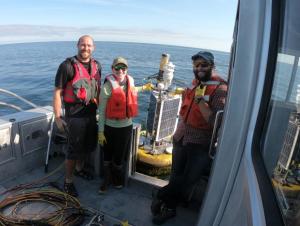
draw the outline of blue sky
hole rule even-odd
[[[8,0],[0,0],[1,5],[0,12],[0,44],[20,42],[53,41],[69,41],[77,40],[80,35],[89,34],[93,36],[96,41],[115,41],[134,42],[166,44],[229,51],[232,39],[232,35],[237,5],[237,0],[136,0]]]

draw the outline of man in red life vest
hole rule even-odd
[[[99,62],[92,58],[92,53],[95,48],[92,37],[87,35],[80,37],[77,44],[78,52],[76,56],[67,59],[61,63],[58,69],[55,80],[55,86],[53,100],[53,105],[56,125],[59,130],[66,132],[68,139],[68,149],[65,162],[66,172],[64,184],[64,191],[70,195],[77,196],[78,194],[73,183],[73,174],[88,179],[92,179],[92,175],[88,171],[84,170],[84,160],[89,152],[93,151],[97,145],[97,130],[96,116],[97,104],[100,90],[101,66]],[[65,111],[65,118],[61,118],[62,104],[64,105]]]
[[[169,184],[159,190],[151,205],[151,209],[153,216],[153,223],[157,224],[161,224],[176,215],[176,207],[180,201],[185,200],[186,190],[195,184],[200,178],[204,170],[209,167],[211,160],[208,155],[209,146],[212,134],[214,120],[216,113],[224,108],[227,91],[227,84],[214,72],[214,58],[213,53],[202,51],[192,56],[194,79],[192,83],[192,88],[188,88],[182,91],[183,100],[180,112],[180,120],[173,138],[172,170],[169,182]]]

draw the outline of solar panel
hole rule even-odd
[[[299,133],[299,126],[297,122],[298,121],[289,121],[289,123],[286,132],[283,145],[281,150],[278,162],[279,165],[286,170],[288,170],[294,153],[298,145]]]
[[[155,131],[153,131],[155,127],[154,126],[155,120],[156,116],[157,118],[156,113],[157,99],[153,93],[151,93],[150,98],[149,106],[148,110],[147,123],[147,133],[148,131],[151,135],[153,132]]]
[[[147,121],[147,130],[155,139],[155,141],[159,141],[169,136],[173,135],[177,126],[179,112],[181,104],[181,96],[178,95],[174,96],[169,96],[165,94],[161,94],[154,92],[151,95],[150,100]]]

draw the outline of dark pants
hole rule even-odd
[[[183,146],[181,141],[179,142],[174,142],[174,146],[172,156],[172,169],[169,184],[159,190],[157,195],[159,199],[163,200],[169,208],[176,208],[177,204],[181,201],[185,200],[187,195],[187,191],[198,182],[205,170],[209,167],[211,160],[208,155],[208,147],[204,147],[200,145],[196,144],[188,144]]]
[[[83,117],[79,118],[71,117],[66,118],[67,127],[66,127],[68,138],[68,143],[67,160],[78,160],[82,159],[89,153],[95,150],[97,143],[97,132],[98,130],[97,126],[96,117],[91,116],[89,117]]]
[[[116,128],[105,125],[104,132],[105,137],[107,142],[103,147],[104,161],[107,162],[111,162],[116,166],[121,166],[123,163],[128,153],[130,147],[130,143],[132,134],[132,125],[125,127],[120,128]]]

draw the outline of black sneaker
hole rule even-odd
[[[64,186],[64,192],[74,197],[78,197],[78,193],[73,183],[66,183],[65,181]]]
[[[161,209],[159,213],[152,218],[152,222],[157,225],[160,225],[166,222],[167,220],[172,218],[176,216],[176,209],[171,208],[167,208],[165,204],[164,203],[161,207]]]

